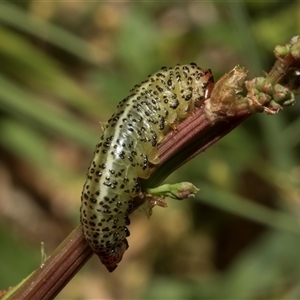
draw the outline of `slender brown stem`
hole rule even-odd
[[[93,253],[91,249],[86,242],[82,233],[81,226],[77,226],[48,258],[42,266],[41,266],[20,285],[16,287],[4,295],[3,299],[22,299],[27,300],[53,299],[70,280],[92,255]]]

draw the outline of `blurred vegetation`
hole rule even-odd
[[[298,1],[177,2],[136,2],[32,1],[0,1],[0,188],[1,192],[0,211],[0,287],[4,289],[17,284],[40,264],[40,242],[44,241],[48,255],[79,222],[80,195],[94,147],[101,133],[101,122],[105,122],[113,112],[117,103],[126,96],[131,88],[164,65],[172,66],[193,61],[203,68],[211,68],[216,79],[239,63],[249,69],[250,77],[258,76],[263,70],[268,71],[275,61],[272,52],[276,44],[284,44],[293,36],[300,33],[300,5]],[[253,117],[211,148],[170,176],[169,182],[190,181],[201,189],[195,199],[181,202],[169,201],[169,209],[156,208],[150,220],[138,213],[132,217],[130,247],[119,267],[112,275],[108,273],[95,257],[73,279],[57,298],[154,299],[300,299],[300,262],[298,253],[300,246],[299,218],[300,214],[300,131],[299,103],[272,117],[261,114]]]

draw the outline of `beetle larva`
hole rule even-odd
[[[164,67],[145,81],[133,88],[130,95],[119,103],[115,112],[108,121],[104,129],[104,133],[96,147],[94,158],[88,170],[87,179],[82,192],[81,223],[86,240],[105,266],[111,272],[116,268],[128,246],[126,238],[129,234],[127,226],[130,222],[128,214],[132,207],[132,199],[142,192],[139,180],[148,178],[150,174],[150,164],[158,164],[159,160],[157,152],[157,146],[168,132],[172,130],[176,125],[203,104],[204,100],[208,98],[213,86],[213,78],[210,70],[203,70],[194,63],[187,65],[179,65],[173,68]]]

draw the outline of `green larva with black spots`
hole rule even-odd
[[[143,82],[132,89],[129,96],[120,102],[115,112],[106,124],[102,137],[96,147],[94,159],[92,161],[87,174],[87,179],[82,192],[81,223],[86,240],[105,266],[111,272],[116,268],[128,246],[127,238],[129,234],[127,227],[130,222],[128,214],[132,208],[132,199],[142,193],[140,179],[147,179],[150,174],[150,165],[159,163],[157,147],[167,133],[174,129],[180,122],[202,105],[205,99],[209,98],[213,85],[212,71],[199,68],[195,63],[185,65],[178,65],[173,68],[163,68]]]

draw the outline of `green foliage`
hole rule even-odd
[[[291,36],[299,34],[298,18],[300,6],[296,1],[259,2],[255,1],[222,2],[152,3],[146,2],[88,3],[27,1],[26,5],[1,1],[0,7],[0,145],[3,155],[0,164],[4,166],[6,160],[28,165],[30,177],[33,170],[58,190],[49,204],[39,202],[38,206],[49,206],[47,212],[57,222],[62,216],[71,227],[77,225],[81,189],[93,149],[101,133],[99,122],[106,122],[117,103],[128,94],[128,90],[163,65],[172,65],[194,61],[204,68],[211,68],[216,80],[238,64],[245,65],[251,76],[256,76],[264,70],[268,71],[274,60],[272,52],[276,44],[285,44]],[[155,208],[151,221],[134,218],[130,227],[133,236],[145,228],[145,241],[130,240],[130,254],[111,277],[109,287],[122,282],[120,291],[105,290],[102,294],[117,298],[210,299],[258,299],[262,298],[293,299],[300,297],[299,285],[300,265],[298,261],[299,237],[299,162],[299,103],[272,117],[264,115],[255,116],[170,177],[168,182],[189,181],[201,188],[195,199],[177,203],[169,200],[169,208],[165,210]],[[0,242],[0,265],[6,267],[1,271],[0,284],[1,288],[16,284],[27,271],[35,269],[36,255],[24,250],[21,241],[17,247],[8,230]],[[68,212],[61,216],[65,204],[54,200],[60,194],[67,194]],[[8,268],[7,249],[13,257],[9,263],[19,262],[3,280]],[[219,265],[214,257],[231,251],[232,255]],[[76,297],[91,298],[100,297],[95,287],[95,294],[84,295],[75,287]],[[204,244],[195,242],[200,237],[210,245],[210,251],[204,252]],[[56,144],[65,153],[62,160],[57,158]],[[20,179],[17,168],[12,168],[10,177]],[[64,296],[70,298],[74,289],[67,287]],[[4,215],[5,229],[11,219]],[[81,286],[94,284],[81,279]],[[37,180],[30,188],[40,185]],[[68,161],[73,154],[77,159]]]

